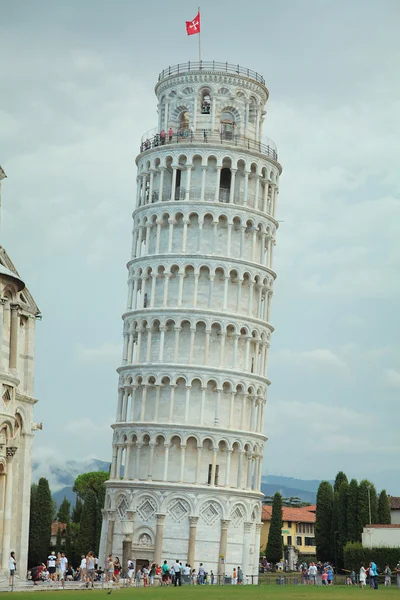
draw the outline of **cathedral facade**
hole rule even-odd
[[[123,319],[123,352],[119,375],[117,415],[114,427],[111,475],[107,485],[99,560],[111,553],[136,560],[137,564],[179,559],[197,569],[200,562],[222,578],[240,564],[247,582],[257,582],[261,526],[261,480],[264,445],[264,412],[269,382],[267,372],[270,339],[273,328],[269,319],[274,282],[273,253],[277,228],[276,211],[281,168],[274,143],[261,135],[269,93],[261,75],[235,64],[204,62],[179,64],[160,73],[155,89],[158,101],[158,127],[144,134],[136,162],[138,171],[131,257],[128,263],[128,297]]]
[[[0,383],[1,387],[0,410],[0,547],[2,573],[8,573],[10,551],[15,551],[18,575],[25,579],[27,568],[31,475],[31,458],[33,431],[41,426],[33,422],[33,409],[37,401],[33,394],[33,386],[35,347],[34,342],[36,321],[41,313],[4,248],[0,246]],[[5,172],[0,168],[0,181],[5,178]]]

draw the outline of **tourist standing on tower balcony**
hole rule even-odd
[[[164,145],[165,144],[165,140],[166,136],[164,129],[162,129],[160,133],[160,141],[161,145]]]
[[[173,142],[172,141],[173,135],[173,130],[170,126],[168,133],[169,137],[169,143]]]
[[[15,574],[16,566],[15,553],[13,552],[10,553],[9,562],[9,582],[11,587],[13,584],[13,579]]]

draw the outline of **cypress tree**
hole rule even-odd
[[[336,476],[334,484],[334,492],[339,492],[341,484],[345,481],[347,484],[348,482],[348,480],[346,475],[343,471],[339,471]]]
[[[98,555],[100,544],[101,531],[103,519],[102,512],[103,507],[104,509],[106,489],[104,484],[99,490],[97,499],[96,514],[96,541],[94,549],[96,556]]]
[[[78,539],[78,549],[79,553],[84,554],[94,549],[96,544],[97,507],[96,494],[90,489],[86,494],[81,517],[80,529]]]
[[[389,499],[387,495],[386,490],[382,490],[379,496],[378,507],[378,524],[391,524],[391,509]]]
[[[62,532],[61,527],[58,527],[56,537],[56,549],[57,551],[61,551],[62,541]]]
[[[32,486],[31,493],[30,522],[29,555],[29,562],[30,566],[35,566],[46,560],[50,549],[51,531],[53,508],[53,502],[48,482],[46,478],[40,478],[37,486]]]
[[[348,490],[347,507],[347,513],[346,517],[347,523],[347,531],[348,541],[353,542],[357,542],[361,541],[359,526],[358,521],[358,493],[359,493],[357,480],[353,479],[350,482]]]
[[[376,524],[378,519],[377,498],[376,490],[373,484],[367,480],[361,480],[359,487],[359,529],[361,534],[363,527],[371,522],[371,524]],[[370,511],[371,513],[371,519],[370,516]]]
[[[280,493],[276,492],[273,500],[271,521],[270,526],[266,551],[266,556],[267,560],[274,564],[280,561],[283,555],[282,534],[282,497]]]
[[[325,561],[332,560],[334,557],[334,548],[332,536],[333,495],[333,489],[331,483],[324,481],[320,483],[317,494],[316,509],[315,537],[317,556],[318,560]]]
[[[70,522],[71,504],[71,503],[64,495],[64,499],[60,505],[57,516],[59,521],[60,522],[66,525]]]
[[[71,521],[74,523],[80,524],[83,508],[83,502],[79,496],[77,496],[75,505],[72,511]]]
[[[38,484],[32,484],[30,498],[30,510],[29,533],[28,565],[30,567],[40,564],[44,558],[39,555],[40,538],[41,532],[41,520],[39,512],[37,508],[37,494]]]
[[[337,554],[338,566],[343,566],[343,550],[348,540],[348,533],[347,514],[348,502],[349,486],[347,479],[342,481],[339,488],[338,497],[338,541]]]

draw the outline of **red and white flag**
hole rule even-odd
[[[188,35],[199,34],[200,32],[200,11],[199,11],[196,17],[191,21],[186,21],[186,27],[187,33]]]

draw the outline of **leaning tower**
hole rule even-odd
[[[263,451],[266,438],[263,432],[264,410],[268,385],[267,366],[271,332],[270,309],[275,273],[273,269],[273,248],[278,224],[275,218],[280,170],[275,145],[261,134],[269,94],[262,75],[235,64],[204,62],[179,64],[160,73],[155,89],[158,102],[158,126],[144,134],[136,162],[138,168],[136,198],[133,216],[133,245],[128,267],[128,297],[123,319],[123,354],[120,368],[117,416],[113,429],[113,449],[111,473],[107,486],[100,552],[101,560],[110,553],[136,560],[138,567],[144,563],[179,559],[197,569],[200,562],[220,576],[231,575],[233,567],[241,565],[245,576],[257,577],[261,526],[261,482]]]

